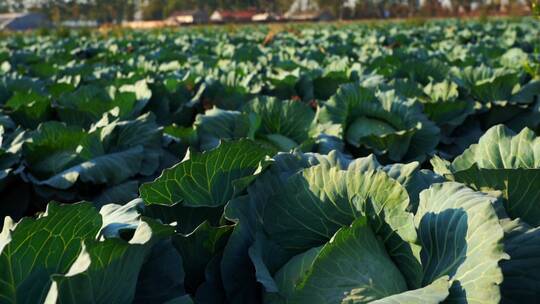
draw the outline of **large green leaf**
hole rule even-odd
[[[338,230],[329,242],[322,247],[316,247],[291,259],[276,275],[276,281],[280,289],[280,295],[286,299],[283,301],[267,301],[271,303],[346,303],[350,302],[359,303],[366,303],[405,291],[407,287],[404,277],[388,255],[384,246],[371,229],[366,218],[360,217],[355,220],[350,227],[344,227]]]
[[[205,269],[212,259],[220,254],[228,239],[233,227],[231,226],[212,227],[208,222],[204,222],[191,233],[187,235],[177,235],[173,237],[173,243],[182,256],[185,274],[185,286],[188,291],[194,293],[197,289],[204,281]]]
[[[506,213],[512,218],[521,218],[529,224],[535,227],[540,224],[540,209],[535,205],[540,197],[540,140],[531,129],[525,128],[518,135],[501,124],[490,129],[482,136],[477,144],[472,145],[461,155],[457,157],[452,163],[445,164],[439,159],[433,160],[434,168],[447,177],[467,184],[479,190],[491,191],[496,190],[502,191]]]
[[[166,239],[159,242],[153,247],[141,269],[138,278],[138,283],[136,289],[136,294],[133,303],[163,303],[170,299],[181,296],[185,294],[184,285],[184,279],[185,275],[182,263],[182,259],[178,251],[174,248],[170,239]]]
[[[460,125],[464,121],[467,116],[471,115],[474,111],[474,102],[471,100],[464,100],[459,98],[458,86],[454,82],[448,81],[442,81],[444,82],[430,83],[424,88],[424,92],[429,98],[425,100],[421,99],[424,107],[424,111],[428,117],[439,125],[445,126],[446,127],[441,129],[446,132],[448,128],[453,129],[453,127]]]
[[[505,280],[502,285],[502,295],[505,302],[518,303],[540,297],[540,287],[537,283],[538,279],[535,274],[539,264],[536,257],[539,253],[537,242],[539,234],[537,230],[540,223],[540,208],[536,205],[540,194],[540,185],[538,181],[540,177],[540,141],[533,131],[526,128],[517,134],[504,126],[498,125],[490,129],[483,135],[478,143],[473,145],[451,163],[438,159],[432,160],[434,167],[448,178],[465,183],[479,190],[487,192],[498,190],[503,199],[502,204],[504,211],[513,221],[503,218],[501,222],[505,228],[505,251],[510,255],[510,260],[501,262]]]
[[[33,91],[25,92],[16,91],[10,99],[6,102],[5,107],[12,111],[11,116],[17,123],[27,128],[35,128],[40,122],[49,120],[51,116],[51,102],[50,98]]]
[[[265,158],[271,155],[272,151],[249,140],[241,140],[239,141],[223,142],[220,146],[213,150],[203,153],[190,152],[190,158],[169,169],[164,170],[161,176],[153,182],[145,184],[140,188],[141,196],[146,204],[152,204],[171,205],[181,202],[186,206],[197,207],[207,206],[212,207],[223,205],[236,194],[247,186],[247,183],[253,179],[255,174],[265,166]]]
[[[269,271],[274,272],[278,270],[288,258],[278,246],[269,246],[263,233],[256,233],[259,215],[270,198],[283,191],[287,182],[287,178],[300,170],[320,163],[326,166],[333,166],[346,167],[346,160],[338,153],[334,151],[327,155],[323,155],[307,153],[280,153],[273,157],[274,162],[247,188],[249,195],[234,198],[228,203],[225,210],[225,217],[229,220],[237,222],[223,253],[222,273],[225,290],[229,299],[241,299],[248,302],[253,302],[258,298],[256,293],[257,281],[262,282],[266,290],[276,292],[277,288]],[[255,239],[257,234],[265,239]]]
[[[5,245],[0,247],[0,297],[0,303],[30,303],[43,302],[51,285],[50,275],[66,273],[77,258],[82,249],[82,241],[95,238],[102,225],[101,217],[95,208],[90,203],[83,203],[61,206],[56,203],[50,203],[45,215],[37,219],[25,218],[14,227],[5,226],[2,234]]]
[[[129,242],[118,238],[111,238],[103,241],[93,240],[85,240],[83,248],[81,253],[71,266],[68,272],[64,275],[52,275],[53,284],[47,296],[47,301],[57,303],[100,303],[104,302],[129,303],[133,300],[139,272],[146,256],[152,245],[152,239],[158,235],[164,235],[171,234],[173,228],[159,227],[161,224],[142,221],[138,226]]]
[[[194,126],[199,136],[201,148],[204,150],[209,150],[218,146],[221,140],[230,140],[248,137],[253,138],[256,125],[256,121],[252,120],[248,115],[237,111],[222,110],[217,108],[214,108],[205,112],[204,115],[198,115],[194,123]]]
[[[0,236],[0,265],[4,271],[0,276],[1,303],[15,303],[19,302],[32,303],[38,302],[57,303],[91,303],[111,301],[125,303],[131,302],[135,295],[135,288],[139,283],[139,274],[148,254],[156,242],[172,235],[175,229],[148,218],[141,220],[136,207],[143,203],[138,199],[124,206],[108,205],[101,209],[101,216],[92,205],[85,202],[68,205],[49,204],[45,215],[36,219],[25,218],[15,225],[8,219]],[[155,285],[154,278],[147,278],[146,283]],[[181,294],[171,294],[172,297]]]
[[[495,303],[500,300],[501,294],[498,286],[503,280],[502,272],[498,264],[503,259],[507,258],[502,246],[503,230],[499,223],[495,210],[492,205],[496,198],[472,190],[461,184],[453,182],[448,182],[434,185],[420,194],[420,204],[414,219],[422,249],[420,254],[423,270],[423,286],[428,285],[443,276],[449,276],[451,284],[450,295],[446,301],[460,303],[466,302]]]
[[[285,249],[295,252],[301,252],[326,243],[339,228],[350,225],[359,216],[367,216],[375,232],[385,240],[389,253],[402,268],[410,286],[418,286],[420,267],[417,260],[418,249],[416,245],[416,233],[413,226],[412,214],[408,212],[409,200],[406,190],[382,171],[360,172],[351,168],[347,171],[322,165],[318,165],[307,169],[290,177],[279,191],[269,198],[260,216],[265,230],[271,239]]]
[[[352,214],[359,213],[353,209],[357,206],[349,207],[348,197],[352,196],[353,200],[363,201],[356,192],[346,194],[348,190],[339,191],[346,186],[336,186],[357,178],[374,188],[361,190],[368,198],[376,196],[375,200],[389,210],[393,208],[412,208],[413,202],[408,206],[406,192],[393,179],[402,184],[415,198],[414,206],[418,205],[418,193],[435,181],[441,181],[441,177],[419,169],[418,163],[400,164],[381,166],[373,155],[352,162],[335,151],[326,156],[309,153],[281,153],[275,156],[273,164],[248,188],[249,195],[234,199],[226,207],[226,218],[238,222],[225,249],[222,270],[226,290],[232,298],[250,296],[251,290],[255,285],[246,283],[257,279],[267,291],[275,292],[277,288],[270,273],[274,273],[292,255],[272,242],[291,237],[298,232],[303,235],[325,225],[332,228],[334,233],[339,227],[348,225],[353,219]],[[295,232],[283,232],[283,236],[270,234],[271,241],[261,233],[256,233],[258,225],[271,226],[277,223],[276,219],[286,222],[292,218],[284,229],[296,229]],[[320,168],[313,168],[309,176],[321,176],[310,179],[321,182],[305,188],[303,173],[294,174],[304,169],[319,164]],[[404,271],[410,271],[411,285],[417,287],[420,283],[420,270],[418,265]],[[326,242],[331,236],[329,229],[328,236],[313,235],[317,246]],[[327,215],[336,213],[345,217],[342,223],[336,223],[335,219],[329,219]],[[310,239],[300,237],[301,245],[305,249],[309,248]],[[383,198],[385,191],[390,192],[389,196],[397,199],[397,203]],[[317,216],[321,206],[328,209],[329,214]],[[318,200],[317,195],[328,198],[319,206],[315,204]],[[313,221],[314,228],[301,226],[305,223]],[[389,245],[396,254],[403,248]],[[269,206],[284,206],[276,211],[271,211]],[[385,171],[392,179],[382,172],[374,174],[374,170]],[[348,175],[342,173],[339,169],[348,169]],[[357,189],[351,182],[350,190]],[[348,214],[342,214],[338,209],[345,210]],[[381,187],[377,195],[377,184]],[[403,258],[402,263],[406,264],[407,259]],[[293,254],[299,252],[293,248]],[[409,252],[403,256],[412,256]],[[261,216],[264,221],[258,222]],[[249,258],[246,252],[249,247]],[[273,216],[265,213],[280,215]]]
[[[353,160],[348,166],[350,170],[358,170],[362,172],[366,172],[372,170],[382,170],[390,177],[402,185],[407,191],[410,201],[409,211],[416,212],[418,205],[420,192],[432,185],[431,184],[444,181],[443,177],[436,174],[429,170],[421,169],[419,162],[413,162],[405,164],[396,163],[383,166],[379,163],[374,155],[369,155],[369,156]]]

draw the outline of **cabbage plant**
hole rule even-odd
[[[393,91],[379,91],[375,92],[355,84],[348,84],[340,87],[337,93],[323,105],[319,113],[318,118],[326,132],[340,137],[349,144],[358,148],[363,148],[374,153],[385,157],[392,161],[400,161],[423,160],[432,153],[439,140],[440,129],[422,113],[422,108],[415,100],[405,100],[396,95]]]
[[[369,303],[416,303],[465,302],[480,298],[495,302],[500,299],[499,285],[503,279],[499,261],[507,257],[502,248],[503,231],[493,205],[497,199],[455,182],[419,184],[419,175],[427,172],[401,165],[394,167],[381,167],[371,157],[349,162],[334,152],[328,156],[278,154],[273,165],[248,188],[248,194],[237,198],[230,202],[224,214],[238,223],[224,251],[222,268],[225,290],[233,297],[246,296],[254,285],[249,280],[256,280],[264,288],[264,303]],[[404,185],[407,181],[410,188],[415,179],[420,190],[418,209],[413,214],[409,193]],[[439,180],[431,173],[433,183]],[[243,284],[240,277],[249,282]]]

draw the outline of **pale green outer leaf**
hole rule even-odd
[[[153,182],[142,185],[140,189],[140,194],[146,204],[153,204],[172,205],[181,201],[186,206],[191,206],[195,207],[206,206],[214,207],[223,205],[239,191],[245,188],[256,172],[260,171],[264,165],[266,157],[272,154],[272,151],[257,144],[252,141],[243,139],[239,141],[223,142],[218,148],[201,154],[192,152],[189,158],[169,169],[164,170],[161,176]]]
[[[436,155],[435,154],[430,161],[431,164],[435,173],[446,177],[451,179],[451,163],[448,161]]]
[[[451,81],[446,80],[438,83],[430,82],[424,89],[424,93],[430,97],[427,100],[421,99],[424,107],[424,111],[429,118],[440,125],[444,125],[446,127],[442,130],[445,131],[461,124],[465,119],[468,116],[474,112],[474,102],[471,100],[466,100],[458,99],[459,95],[458,87],[456,83]]]
[[[416,304],[420,303],[425,304],[436,304],[441,303],[448,297],[449,293],[449,284],[448,277],[446,276],[438,279],[425,287],[414,290],[408,291],[398,294],[393,295],[371,302],[371,304]]]
[[[477,144],[472,145],[461,155],[456,158],[452,163],[452,170],[456,171],[468,169],[474,164],[483,169],[512,169],[523,168],[532,169],[540,167],[540,140],[531,129],[524,128],[518,135],[503,125],[498,125],[491,128],[482,136]]]
[[[307,249],[325,243],[340,227],[349,225],[352,221],[368,208],[368,204],[373,204],[374,213],[379,214],[385,208],[405,209],[408,203],[407,193],[399,184],[391,179],[383,172],[367,171],[369,172],[346,171],[322,165],[315,165],[296,174],[287,180],[282,191],[276,193],[269,201],[265,207],[263,219],[268,233],[286,247]],[[408,229],[412,236],[414,240],[414,230]]]
[[[347,165],[348,169],[355,170],[355,171],[364,172],[377,170],[383,167],[379,162],[374,154],[367,155],[369,156],[354,159],[348,164]]]
[[[81,251],[82,241],[95,238],[102,224],[100,215],[90,203],[80,203],[61,206],[53,202],[48,205],[46,216],[37,219],[25,218],[18,223],[10,234],[11,240],[5,245],[0,255],[0,303],[39,303],[43,301],[51,284],[50,278],[51,274],[66,273]]]
[[[526,128],[517,134],[501,124],[488,130],[480,140],[478,144],[473,145],[457,158],[451,164],[440,159],[432,160],[435,170],[441,172],[448,178],[465,183],[481,191],[488,192],[499,190],[503,198],[504,211],[511,219],[519,219],[511,222],[505,219],[500,222],[504,224],[506,233],[505,238],[505,250],[510,256],[510,260],[501,262],[504,278],[502,286],[502,297],[505,302],[514,303],[533,301],[540,298],[540,289],[538,276],[540,248],[537,244],[540,236],[537,228],[540,224],[540,209],[537,204],[540,197],[540,140],[532,130]]]
[[[4,219],[2,231],[0,233],[0,253],[2,252],[4,247],[11,241],[11,231],[15,229],[16,224],[11,217],[7,216]]]
[[[366,303],[405,291],[407,286],[404,278],[387,253],[384,245],[376,236],[369,226],[366,218],[357,218],[350,227],[342,227],[325,246],[312,249],[290,260],[276,275],[276,280],[285,299],[285,303]]]
[[[135,199],[123,205],[111,204],[105,205],[99,210],[102,217],[103,224],[100,235],[106,238],[119,237],[122,230],[136,229],[139,225],[141,216],[140,211],[142,208],[143,203],[141,199]]]
[[[501,64],[507,68],[513,69],[516,68],[521,68],[528,60],[528,54],[524,52],[521,48],[510,48],[501,56],[500,61],[501,59]]]
[[[540,140],[531,129],[525,128],[517,134],[503,125],[499,125],[491,128],[480,138],[479,143],[473,145],[449,164],[437,158],[432,161],[435,170],[454,180],[465,183],[479,190],[486,191],[498,190],[502,192],[506,211],[511,218],[521,218],[530,225],[535,226],[540,225],[540,210],[536,203],[540,198]]]
[[[348,166],[348,170],[356,170],[362,172],[366,172],[372,170],[381,170],[387,173],[389,177],[395,180],[403,186],[408,191],[410,202],[409,211],[415,212],[418,206],[419,194],[422,190],[429,188],[431,184],[444,181],[443,176],[436,174],[429,170],[420,169],[420,163],[414,162],[404,164],[398,163],[382,166],[377,160],[375,156],[372,154],[369,156],[353,160]]]
[[[417,209],[419,201],[419,195],[421,191],[430,187],[433,183],[445,181],[443,177],[430,171],[431,170],[420,169],[420,164],[417,162],[412,162],[407,164],[393,164],[382,167],[382,170],[386,172],[389,176],[399,182],[408,192],[410,200],[410,205],[409,210],[415,213]]]
[[[452,101],[458,98],[459,94],[457,84],[451,81],[446,80],[441,82],[431,82],[424,87],[424,93],[430,97],[430,101],[434,103]]]
[[[540,169],[480,169],[474,164],[470,169],[456,172],[453,174],[453,178],[457,181],[467,184],[481,191],[488,192],[495,190],[501,191],[504,199],[503,203],[507,214],[513,219],[520,218],[530,225],[535,227],[540,225],[540,206],[537,204],[540,199]]]
[[[476,192],[459,183],[447,182],[434,185],[420,194],[420,203],[415,219],[419,240],[422,247],[421,254],[421,260],[424,274],[423,285],[427,285],[439,278],[446,275],[450,277],[451,285],[450,294],[447,301],[451,303],[497,303],[501,298],[499,286],[503,279],[502,272],[497,263],[508,256],[503,251],[503,230],[499,223],[495,210],[492,205],[496,199],[480,192]]]

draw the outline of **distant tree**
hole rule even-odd
[[[142,15],[144,20],[156,20],[163,19],[164,17],[164,9],[167,5],[168,4],[168,0],[150,0],[143,6],[142,11]]]
[[[416,15],[417,12],[419,7],[419,1],[417,0],[407,0],[409,13],[409,16],[412,16]]]
[[[451,0],[451,4],[453,12],[456,16],[459,13],[460,9],[460,8],[465,12],[467,13],[471,11],[471,1],[469,0]]]
[[[48,17],[53,23],[57,23],[61,22],[63,17],[66,14],[62,5],[64,4],[59,1],[60,0],[51,0],[44,4],[41,8],[41,9]]]
[[[291,3],[291,1],[287,0],[275,0],[275,9],[274,11],[278,13],[283,13],[287,11]]]
[[[341,8],[343,4],[344,0],[319,0],[319,6],[321,9],[330,11],[334,16],[340,16],[341,14]]]
[[[9,8],[8,4],[2,1],[0,3],[0,13],[5,13],[9,12]]]
[[[441,8],[441,3],[438,1],[440,0],[426,0],[422,8],[423,12],[431,16],[436,16],[438,12],[439,12]]]
[[[210,5],[209,1],[186,0],[168,0],[163,8],[163,17],[167,17],[176,11],[181,10],[206,9],[209,9],[209,5]]]

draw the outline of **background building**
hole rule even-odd
[[[47,18],[44,14],[36,12],[32,12],[28,13],[10,13],[0,14],[0,30],[10,30],[14,31],[25,30],[30,30],[39,28],[48,27],[49,23]]]
[[[177,11],[171,14],[168,19],[173,22],[177,24],[201,24],[206,23],[210,20],[208,14],[206,11],[197,9],[195,10]]]

